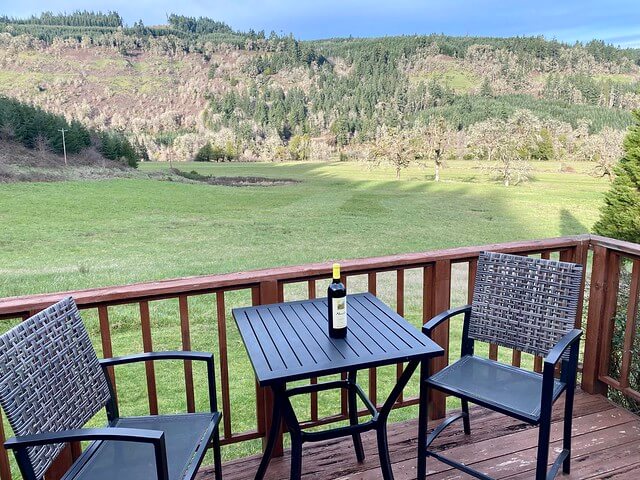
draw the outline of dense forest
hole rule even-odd
[[[111,160],[120,161],[132,167],[136,167],[142,153],[134,148],[129,140],[123,134],[115,132],[93,132],[83,126],[77,121],[68,122],[64,117],[43,111],[42,109],[0,96],[0,139],[17,141],[27,148],[37,150],[48,150],[61,155],[65,150],[69,154],[77,154],[88,148],[93,146],[106,158]],[[63,141],[62,130],[64,130],[64,146]]]
[[[315,158],[374,158],[390,132],[412,132],[410,142],[442,130],[447,138],[443,156],[481,159],[478,134],[493,128],[507,129],[526,117],[530,124],[526,148],[521,146],[510,154],[521,159],[588,160],[605,163],[604,156],[618,154],[621,133],[631,122],[630,110],[640,107],[640,49],[621,49],[598,40],[571,45],[538,37],[492,38],[433,35],[305,41],[262,31],[238,32],[222,21],[171,14],[163,26],[145,26],[142,21],[126,26],[119,14],[81,11],[67,15],[48,12],[25,19],[0,17],[0,73],[17,74],[23,81],[16,86],[3,88],[0,93],[40,106],[98,130],[123,129],[143,158],[230,160],[234,159],[295,160]],[[58,100],[61,90],[79,92],[72,100]],[[583,150],[605,142],[609,147],[589,152]],[[22,53],[34,52],[35,60],[27,59]],[[441,145],[438,137],[423,142]],[[424,151],[415,158],[430,157]],[[99,70],[104,63],[111,71]]]

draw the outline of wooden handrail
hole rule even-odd
[[[609,250],[617,252],[633,258],[640,257],[640,245],[635,243],[591,234],[589,237],[589,241],[590,247],[599,246],[604,247]]]

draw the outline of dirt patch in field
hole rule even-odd
[[[225,176],[217,176],[201,175],[195,171],[187,172],[172,168],[171,173],[178,176],[195,182],[204,183],[211,185],[215,185],[239,187],[252,186],[278,186],[295,184],[301,182],[299,180],[284,178],[273,178],[254,176],[235,176],[231,177]]]

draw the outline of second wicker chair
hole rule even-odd
[[[460,398],[462,406],[461,413],[446,420],[427,437],[426,412],[423,412],[419,429],[418,480],[424,480],[426,472],[426,457],[433,457],[476,478],[490,480],[490,477],[430,449],[432,441],[455,420],[462,419],[465,434],[470,434],[469,401],[539,427],[535,480],[554,478],[562,465],[564,473],[570,473],[572,411],[581,331],[574,328],[582,279],[582,265],[496,253],[484,253],[479,256],[472,304],[443,312],[423,325],[423,333],[430,336],[437,326],[455,315],[464,315],[461,354],[462,358],[427,379],[424,391],[432,388]],[[474,355],[474,341],[487,342],[544,357],[543,374],[533,372]],[[563,449],[548,472],[549,448],[552,404],[565,392]],[[561,377],[556,379],[554,373],[561,363]]]

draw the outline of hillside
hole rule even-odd
[[[93,149],[85,150],[80,154],[70,155],[66,166],[63,157],[49,151],[27,148],[16,142],[0,136],[0,183],[27,182],[50,182],[68,180],[87,180],[141,177],[135,170],[119,162],[107,159]]]
[[[598,41],[571,46],[538,38],[497,38],[429,36],[390,37],[378,39],[333,39],[309,42],[262,32],[236,32],[223,22],[171,15],[167,26],[147,27],[139,23],[127,28],[118,15],[80,12],[71,16],[47,14],[23,20],[0,18],[0,94],[31,103],[97,130],[120,130],[145,149],[151,160],[190,160],[205,146],[218,152],[214,159],[295,160],[331,158],[339,154],[362,158],[386,129],[406,130],[428,125],[434,118],[443,119],[451,142],[448,155],[463,158],[478,156],[478,148],[468,148],[496,122],[515,123],[525,110],[534,120],[531,133],[537,138],[528,150],[547,149],[544,159],[598,160],[580,152],[579,145],[592,135],[610,137],[630,124],[629,110],[640,107],[640,51],[618,49]]]

